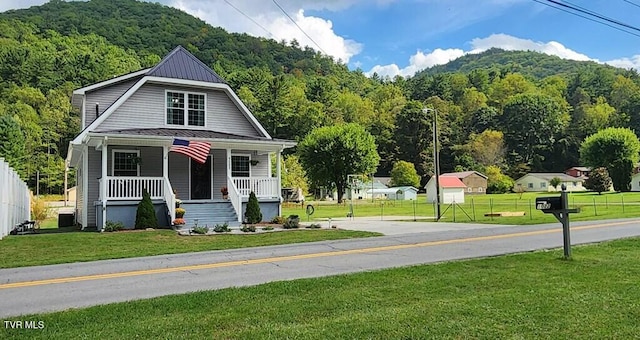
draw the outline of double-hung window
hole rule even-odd
[[[140,159],[138,150],[113,150],[112,156],[112,160],[113,176],[130,176],[132,177],[139,176],[139,167]]]
[[[205,105],[206,99],[205,94],[174,91],[166,91],[166,113],[167,115],[166,124],[171,125],[205,126]]]
[[[250,177],[250,159],[249,155],[232,155],[231,158],[232,177]]]

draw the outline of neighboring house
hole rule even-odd
[[[575,177],[562,173],[529,173],[515,181],[514,191],[541,192],[547,192],[560,191],[562,183],[565,184],[568,192],[577,191],[586,191],[586,189],[583,185],[584,183],[584,179]],[[561,184],[555,187],[550,186],[550,181],[556,177],[561,180]]]
[[[188,226],[213,224],[227,222],[237,225],[242,221],[250,192],[257,194],[264,221],[281,214],[280,156],[283,149],[295,146],[294,142],[272,138],[223,79],[180,45],[153,67],[110,79],[73,91],[72,104],[81,111],[82,132],[70,143],[66,165],[76,168],[77,197],[76,204],[76,220],[83,228],[96,226],[100,231],[106,221],[120,221],[130,228],[134,224],[137,204],[141,200],[143,188],[150,193],[161,226],[169,226],[175,217],[175,199],[180,199],[186,211],[185,218]],[[202,163],[180,153],[170,151],[174,144],[196,145],[200,145]],[[271,174],[270,157],[276,157],[277,174]],[[223,187],[228,188],[228,200],[222,195]]]
[[[590,174],[591,169],[587,167],[573,167],[568,169],[564,171],[564,173],[570,176],[575,177],[586,179],[589,177],[589,172]]]
[[[401,187],[384,188],[372,189],[368,189],[366,192],[366,197],[369,198],[379,199],[400,200],[416,200],[417,198],[418,189],[414,187],[410,186],[405,186]]]
[[[631,179],[631,189],[629,189],[633,192],[637,192],[640,191],[640,173],[637,173],[633,175]]]
[[[439,175],[440,195],[440,204],[460,203],[464,203],[464,198],[466,189],[466,185],[456,176],[447,176]],[[427,202],[432,203],[436,201],[436,185],[435,176],[432,176],[425,186],[427,197]]]
[[[488,176],[485,175],[476,171],[463,171],[465,172],[461,172],[445,173],[440,176],[453,176],[458,178],[466,185],[465,194],[486,194]]]

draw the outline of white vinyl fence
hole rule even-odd
[[[0,239],[9,234],[16,224],[23,222],[30,219],[30,192],[26,184],[22,181],[17,173],[0,157]]]

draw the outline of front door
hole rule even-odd
[[[212,199],[212,157],[209,156],[204,164],[202,164],[192,159],[190,161],[191,195],[191,199]]]

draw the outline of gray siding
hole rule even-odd
[[[227,179],[226,156],[226,150],[214,149],[216,150],[212,150],[213,156],[213,199],[222,199],[222,195],[220,190],[223,186],[227,186]]]
[[[84,222],[83,226],[96,226],[96,212],[92,204],[99,199],[99,179],[101,176],[101,151],[97,151],[93,148],[89,148],[88,153],[88,163],[89,167],[86,175],[88,176],[88,199],[87,204],[88,208],[87,211],[87,221]]]
[[[98,114],[100,115],[127,91],[134,83],[138,81],[137,77],[136,79],[127,81],[93,91],[86,94],[85,109],[86,116],[84,128],[92,123],[96,118],[96,112],[95,108],[97,102],[99,106]]]
[[[176,197],[182,200],[186,200],[190,199],[189,172],[189,158],[180,154],[169,152],[169,179],[172,187],[176,193]]]
[[[136,128],[157,128],[168,127],[202,130],[204,127],[166,125],[165,98],[165,91],[168,90],[206,93],[206,125],[203,129],[249,136],[260,136],[260,134],[233,102],[222,90],[204,90],[174,86],[170,87],[152,84],[145,84],[95,130],[99,131],[116,130]]]

